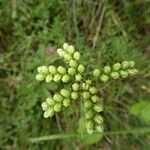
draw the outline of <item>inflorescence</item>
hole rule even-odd
[[[103,116],[102,118],[103,105],[101,97],[96,87],[95,86],[95,82],[98,81],[104,83],[108,82],[111,80],[115,80],[119,78],[127,78],[127,77],[136,75],[138,72],[138,70],[134,68],[136,62],[132,61],[125,61],[121,63],[116,63],[112,66],[106,66],[101,70],[96,68],[88,78],[85,74],[86,69],[85,67],[81,62],[81,54],[75,50],[73,46],[66,43],[64,43],[63,48],[59,49],[57,49],[57,54],[63,59],[66,64],[67,67],[61,66],[55,67],[57,66],[52,65],[48,66],[41,66],[37,68],[38,74],[36,75],[36,79],[40,81],[44,81],[45,79],[46,83],[49,83],[54,82],[65,86],[52,96],[48,97],[45,102],[42,103],[42,108],[45,112],[44,113],[44,117],[46,118],[51,117],[57,112],[59,112],[71,105],[72,102],[81,99],[83,99],[83,106],[84,114],[86,121],[86,128],[88,133],[91,134],[95,131],[102,132],[103,132],[104,129],[103,124]]]

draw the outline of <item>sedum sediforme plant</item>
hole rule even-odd
[[[134,68],[136,62],[132,61],[124,61],[121,63],[118,62],[111,66],[106,66],[102,69],[94,69],[90,75],[86,75],[86,70],[85,66],[81,62],[81,54],[77,51],[75,51],[75,48],[71,45],[64,43],[62,48],[57,49],[57,53],[62,60],[67,64],[64,66],[56,66],[52,65],[48,66],[39,66],[37,69],[38,72],[35,78],[40,81],[44,81],[49,84],[53,82],[61,85],[61,88],[51,96],[47,98],[45,102],[43,102],[41,106],[44,111],[44,118],[52,117],[56,112],[59,112],[66,108],[70,106],[73,101],[79,100],[83,100],[83,108],[84,114],[86,121],[86,128],[88,133],[91,134],[95,131],[99,132],[103,132],[104,128],[103,123],[103,119],[102,115],[103,107],[102,99],[99,92],[95,86],[97,82],[105,83],[111,80],[115,80],[121,78],[125,78],[136,75],[138,72],[138,70]]]

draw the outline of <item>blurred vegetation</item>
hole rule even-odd
[[[25,149],[53,149],[51,150],[60,149],[69,150],[80,149],[95,150],[99,149],[106,150],[148,150],[150,146],[150,136],[145,128],[149,127],[150,123],[150,89],[149,85],[150,65],[149,61],[150,47],[149,43],[150,25],[150,20],[149,16],[150,10],[149,0],[111,0],[69,0],[10,0],[0,1],[0,96],[0,149],[8,150]],[[48,85],[44,83],[40,83],[35,80],[36,67],[42,64],[47,65],[57,60],[56,52],[56,48],[60,47],[64,42],[72,43],[82,53],[84,64],[88,67],[89,73],[92,68],[104,66],[106,64],[112,64],[118,61],[128,60],[132,59],[136,62],[136,66],[140,70],[140,74],[135,78],[113,82],[109,85],[105,85],[99,89],[104,100],[105,106],[104,116],[105,120],[105,131],[109,134],[99,135],[81,135],[85,130],[83,126],[84,122],[80,108],[80,104],[76,104],[62,113],[51,119],[44,119],[42,110],[40,105],[49,94],[49,88],[55,88],[51,85]],[[32,143],[32,140],[27,140],[30,138],[48,136],[54,135],[48,141]],[[132,134],[125,132],[118,134],[120,130],[127,131],[133,128],[141,128],[143,134],[136,134],[137,130]],[[68,135],[73,133],[80,136],[72,138]],[[62,137],[55,139],[59,133]]]

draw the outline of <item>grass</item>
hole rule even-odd
[[[70,1],[64,0],[45,0],[41,1],[25,0],[11,0],[13,1],[0,2],[0,94],[0,149],[52,149],[63,149],[67,150],[76,149],[113,149],[122,150],[135,149],[148,150],[150,145],[149,140],[149,122],[146,122],[138,116],[131,115],[129,110],[132,105],[144,100],[149,100],[149,84],[148,82],[150,65],[149,64],[149,16],[149,4],[148,0],[142,1],[143,0],[123,1],[116,0],[110,1],[74,0]],[[89,74],[94,67],[101,67],[107,64],[112,64],[118,61],[128,60],[133,59],[141,73],[135,78],[131,78],[128,80],[120,80],[117,82],[112,82],[111,85],[103,85],[99,90],[103,98],[105,106],[104,116],[105,120],[105,129],[104,136],[99,136],[89,137],[95,140],[91,143],[88,141],[88,136],[82,135],[82,124],[79,120],[82,115],[80,108],[80,104],[74,104],[72,108],[68,109],[62,113],[51,119],[44,119],[42,110],[40,105],[49,94],[49,89],[55,89],[55,85],[49,85],[42,83],[38,83],[35,79],[36,70],[37,66],[43,64],[47,65],[59,61],[55,50],[65,42],[72,44],[80,51],[83,57],[82,59],[84,63],[88,68]],[[50,141],[43,142],[43,139],[54,139]],[[37,141],[42,138],[41,142],[32,143],[34,140]]]

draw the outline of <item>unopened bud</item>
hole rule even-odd
[[[63,75],[66,74],[66,69],[64,67],[60,66],[59,66],[57,70],[59,73]]]
[[[54,94],[53,99],[58,102],[62,102],[63,101],[63,97],[59,94]]]
[[[44,114],[44,118],[52,117],[54,113],[54,112],[50,107]]]
[[[76,81],[81,81],[82,80],[82,76],[79,74],[75,76]]]
[[[112,78],[115,79],[119,78],[119,73],[117,72],[112,72],[111,75]]]
[[[65,74],[62,78],[62,80],[64,83],[68,83],[70,79],[70,76],[66,74],[66,76]]]
[[[64,43],[63,45],[63,49],[66,50],[68,50],[69,46],[68,43]]]
[[[68,48],[68,53],[73,54],[75,51],[74,46],[70,45]]]
[[[100,112],[103,111],[103,106],[102,105],[98,103],[99,104],[94,105],[94,107],[93,107],[96,112]]]
[[[104,131],[104,127],[103,124],[98,124],[100,125],[96,125],[96,130],[101,133],[102,132]]]
[[[123,69],[127,69],[129,66],[130,65],[128,61],[124,61],[123,63],[122,61],[122,67]]]
[[[54,75],[54,79],[53,77],[54,82],[59,82],[60,81],[62,76],[59,74]]]
[[[79,52],[75,52],[74,54],[74,58],[75,60],[79,60],[81,56]]]
[[[132,68],[135,66],[135,62],[133,61],[129,61],[129,65],[131,69]]]
[[[126,78],[128,76],[128,72],[126,71],[121,70],[120,72],[120,76],[124,78]]]
[[[103,74],[103,76],[102,74],[100,79],[102,80],[100,81],[106,82],[110,79],[109,78],[108,76]]]
[[[101,99],[97,96],[95,95],[91,97],[92,102],[95,103],[99,101]]]
[[[89,99],[90,97],[90,93],[85,91],[84,93],[83,91],[82,97],[83,95],[83,99]]]
[[[79,65],[78,67],[78,71],[79,73],[83,73],[85,71],[85,67],[83,65]]]
[[[64,89],[61,90],[61,95],[67,98],[70,97],[70,92],[68,90]]]
[[[79,94],[76,92],[72,92],[71,94],[71,98],[75,100],[77,100],[79,98]]]
[[[84,105],[84,107],[88,109],[88,108],[92,107],[92,102],[89,100],[85,100]]]
[[[68,107],[70,104],[71,103],[69,99],[64,99],[63,104],[63,106]]]
[[[93,72],[93,76],[95,77],[99,77],[100,73],[100,70],[99,69],[95,69]]]
[[[74,68],[77,68],[78,65],[76,61],[74,60],[70,60],[69,63],[70,66]]]
[[[70,61],[72,59],[71,55],[66,53],[65,55],[64,53],[64,58],[65,60]]]
[[[53,76],[50,74],[46,76],[46,82],[48,83],[52,81],[53,80]]]
[[[109,74],[111,70],[112,69],[108,66],[105,66],[104,68],[104,72],[107,74]]]
[[[116,71],[120,70],[121,68],[121,64],[119,63],[117,63],[113,65],[113,70]]]
[[[103,123],[103,119],[102,116],[97,114],[94,118],[94,121],[98,124],[99,124]]]
[[[45,66],[40,66],[37,68],[38,72],[38,73],[43,74],[47,74],[48,72],[48,68]]]
[[[43,74],[37,74],[35,78],[37,79],[35,80],[41,81],[45,79],[45,75]]]
[[[90,87],[89,90],[91,94],[93,94],[97,93],[97,91],[96,87]]]
[[[57,49],[57,53],[60,57],[64,57],[64,55],[65,53],[63,49]]]
[[[55,103],[54,99],[53,99],[50,97],[49,96],[46,100],[47,103],[51,106],[53,106]]]
[[[54,106],[54,111],[59,112],[60,112],[62,108],[62,104],[60,103],[56,103]]]
[[[79,89],[79,84],[78,83],[74,83],[72,86],[72,88],[74,91],[78,91]]]
[[[72,67],[68,69],[68,73],[72,76],[75,75],[76,71],[73,67]]]
[[[49,72],[54,75],[57,73],[57,70],[55,66],[51,65],[49,67]]]
[[[41,106],[44,111],[48,109],[48,105],[47,102],[43,102],[41,105]]]

